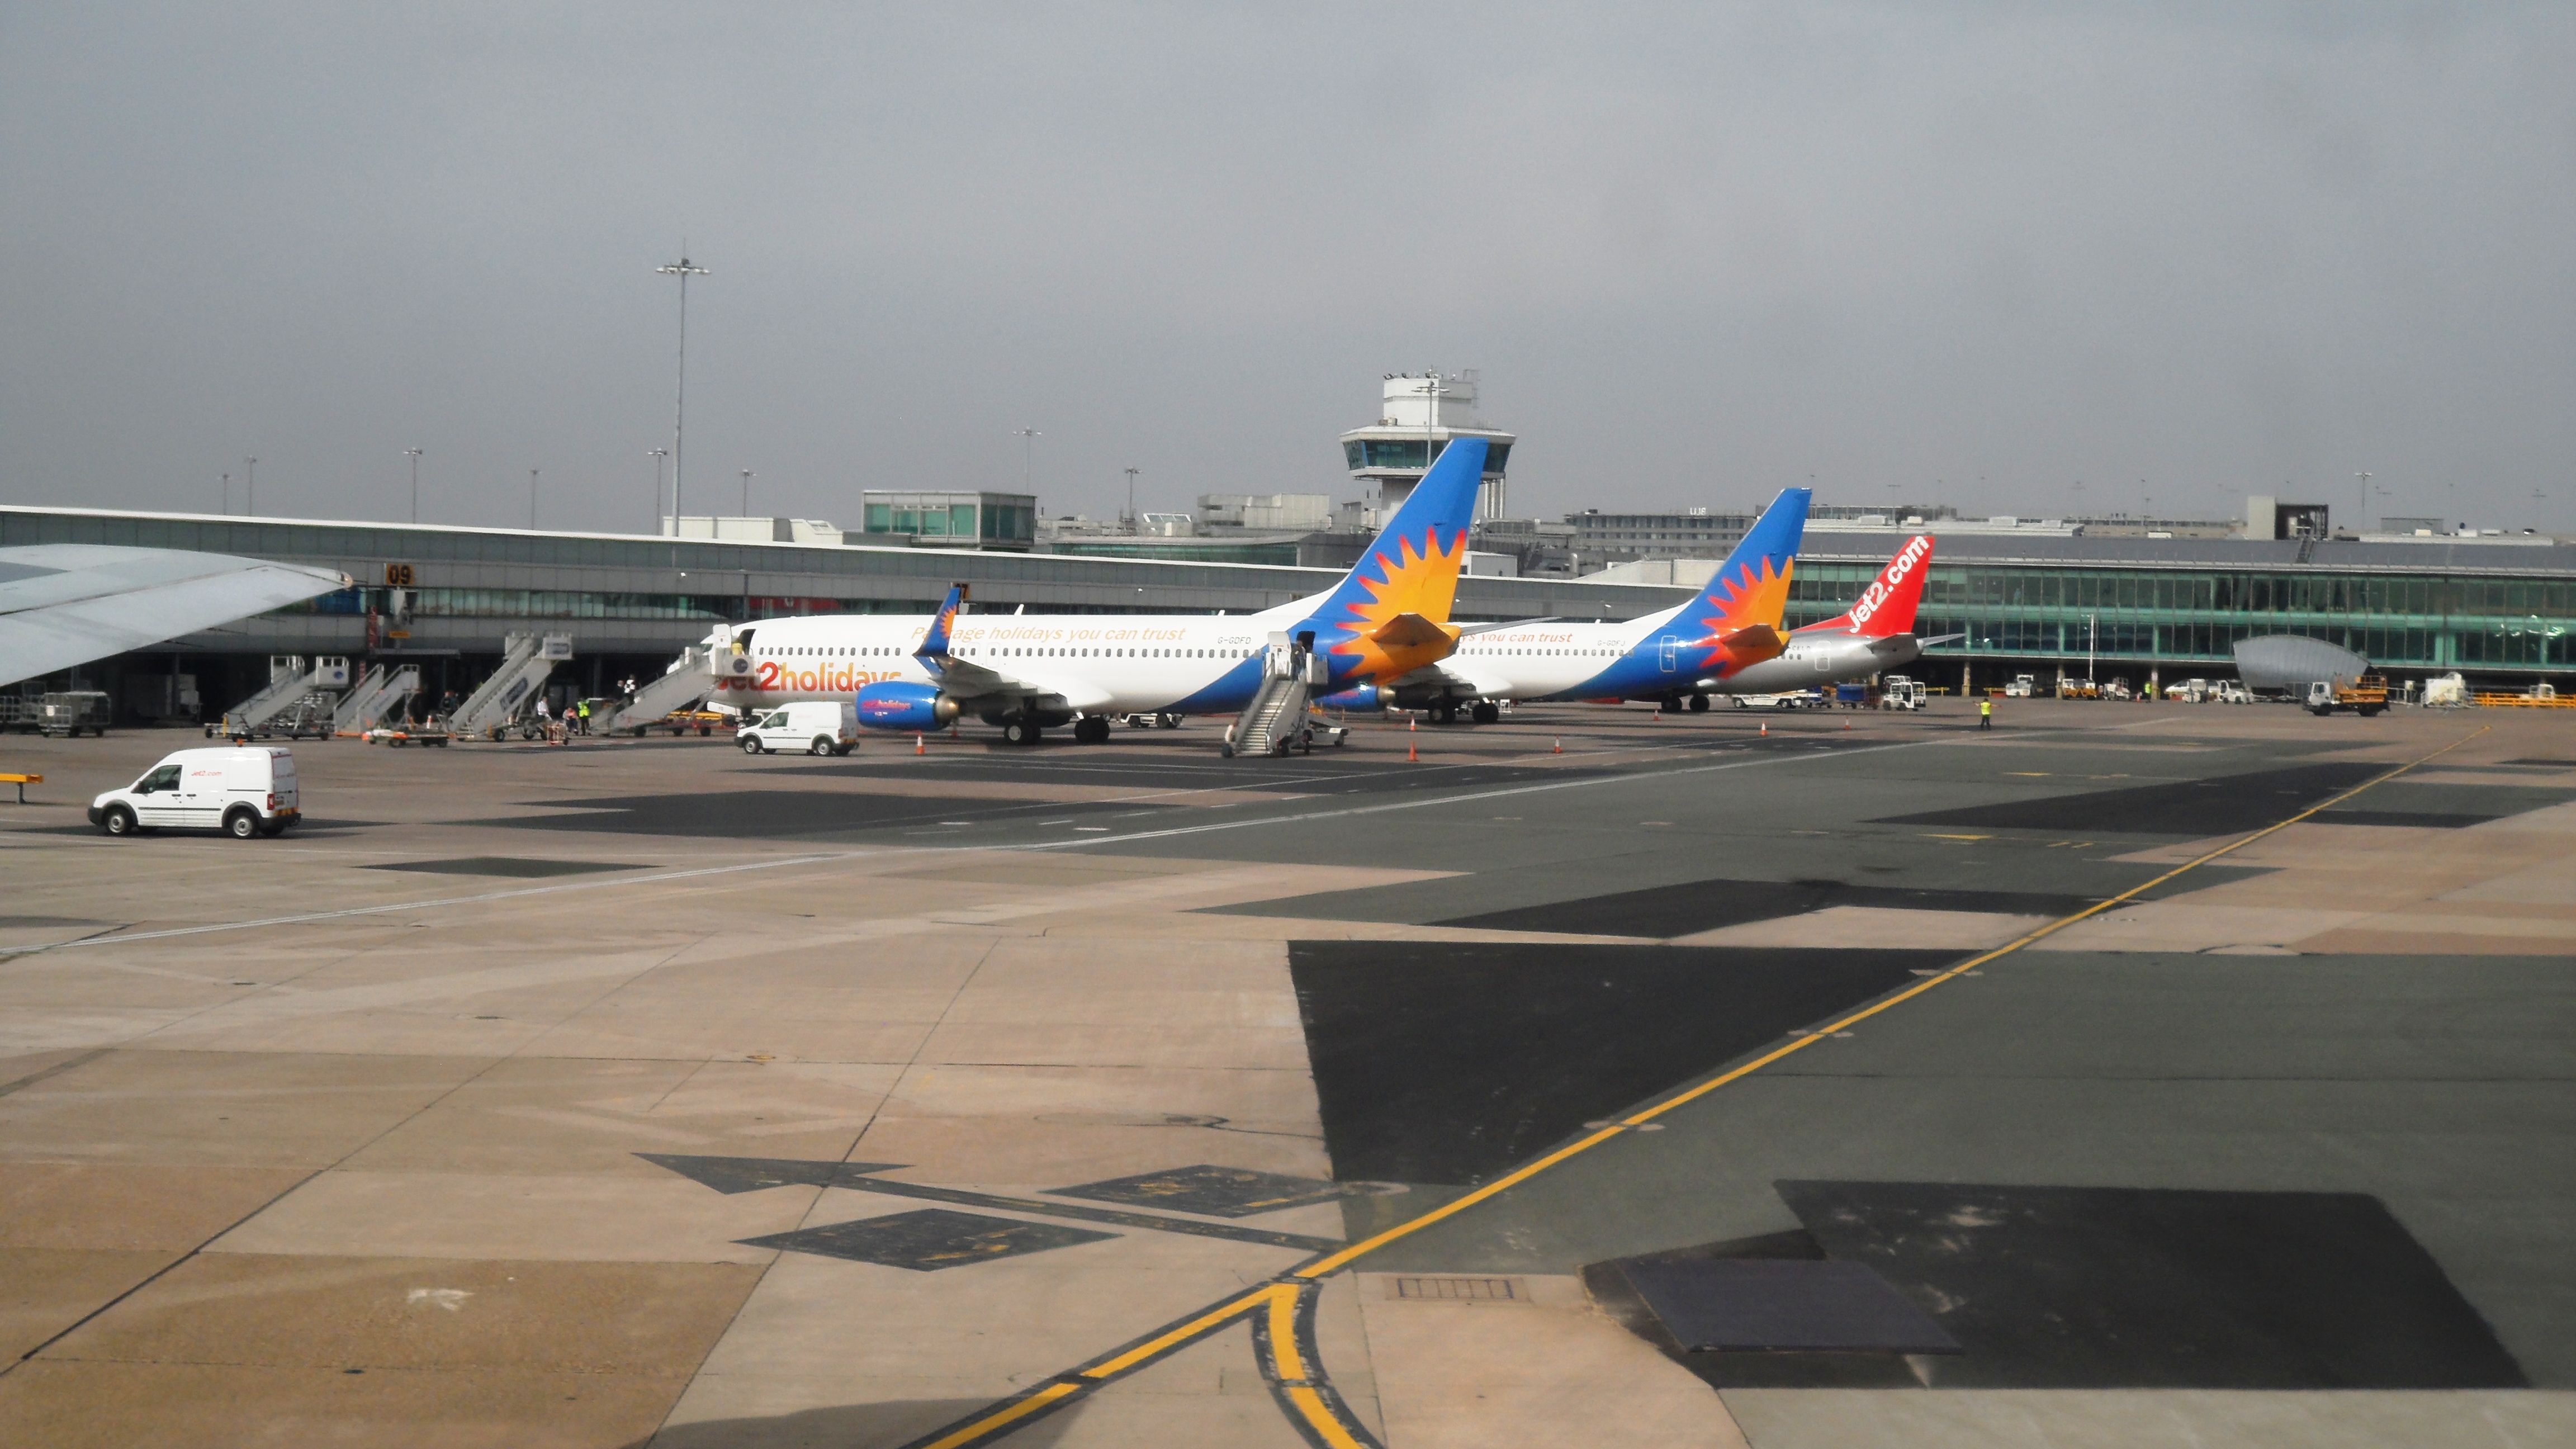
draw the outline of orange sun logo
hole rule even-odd
[[[1440,546],[1437,528],[1427,529],[1419,551],[1410,536],[1398,540],[1398,553],[1377,552],[1371,561],[1375,567],[1354,577],[1369,597],[1343,603],[1334,623],[1352,635],[1326,646],[1327,652],[1349,662],[1349,678],[1368,681],[1390,679],[1447,656],[1459,633],[1448,622],[1466,549],[1466,532],[1459,530],[1447,548]]]
[[[1737,578],[1722,582],[1708,597],[1714,608],[1699,620],[1714,634],[1761,623],[1777,628],[1784,618],[1794,564],[1781,565],[1775,573],[1772,559],[1766,555],[1753,564],[1746,565]]]

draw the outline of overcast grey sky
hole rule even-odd
[[[690,511],[739,506],[738,469],[755,469],[753,510],[856,521],[862,487],[1018,486],[1026,425],[1047,510],[1115,512],[1132,464],[1148,504],[1180,508],[1201,490],[1352,492],[1333,435],[1373,418],[1383,372],[1480,367],[1488,420],[1515,429],[1514,511],[1746,503],[1813,475],[1825,501],[1946,498],[1983,511],[2235,511],[2254,488],[2352,507],[2360,469],[2391,491],[2370,509],[2576,530],[2576,6],[2318,4],[1637,6],[446,6],[37,4],[0,2],[0,501],[214,509],[221,475],[257,454],[261,511],[399,519],[415,445],[429,521],[522,524],[533,466],[547,526],[642,529],[671,420],[675,295],[654,265],[692,254],[689,425]]]

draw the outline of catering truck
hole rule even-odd
[[[165,828],[216,830],[238,839],[278,835],[300,820],[298,780],[293,754],[283,747],[218,747],[181,750],[166,756],[130,785],[98,795],[87,810],[88,820],[107,835],[121,837]]]

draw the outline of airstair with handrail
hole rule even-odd
[[[308,732],[328,734],[339,691],[349,688],[350,666],[347,657],[275,655],[270,658],[270,684],[226,713],[217,729],[208,732],[236,740],[284,732],[299,737]]]
[[[692,645],[673,661],[661,677],[640,687],[607,718],[605,732],[631,731],[639,735],[674,711],[692,706],[713,690],[716,682],[710,650],[703,646]]]
[[[389,672],[383,664],[373,664],[357,686],[339,700],[333,713],[332,730],[335,735],[359,735],[370,729],[395,710],[421,687],[418,666],[405,664]]]
[[[1267,649],[1262,681],[1256,693],[1224,735],[1221,754],[1284,755],[1298,742],[1306,725],[1307,708],[1315,687],[1328,679],[1329,662],[1313,654],[1303,642],[1291,642],[1284,636],[1275,636]]]
[[[450,717],[447,730],[457,738],[496,738],[533,703],[539,688],[559,663],[573,658],[571,634],[512,633],[506,636],[503,663]]]

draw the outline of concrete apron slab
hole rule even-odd
[[[2534,1445],[2576,1442],[2576,1394],[2528,1391],[2232,1392],[2133,1390],[1983,1391],[1734,1390],[1721,1395],[1757,1449],[2182,1449],[2344,1449],[2360,1445],[2444,1446],[2448,1449],[2527,1449]]]

